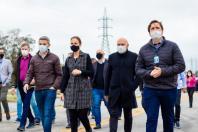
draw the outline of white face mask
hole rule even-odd
[[[123,54],[127,51],[127,47],[125,46],[117,46],[117,49],[118,53]]]
[[[154,39],[160,39],[162,36],[162,32],[159,30],[153,30],[155,31],[151,31],[150,34],[151,38]]]
[[[22,56],[28,56],[29,52],[28,50],[21,50]]]
[[[192,77],[191,73],[188,73],[189,78],[191,75]]]
[[[44,53],[48,51],[48,47],[45,45],[39,45],[39,51],[42,53]]]

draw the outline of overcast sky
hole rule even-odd
[[[5,32],[14,28],[20,28],[22,31],[22,35],[31,34],[34,39],[38,40],[39,36],[45,35],[50,37],[52,45],[51,50],[62,58],[62,54],[66,54],[70,52],[69,43],[70,36],[77,35],[82,38],[82,51],[90,53],[91,57],[95,57],[95,51],[101,46],[101,38],[98,38],[101,32],[97,29],[100,25],[98,19],[103,16],[104,7],[106,7],[108,16],[114,20],[110,23],[113,28],[108,32],[114,36],[110,39],[111,51],[113,53],[116,49],[116,40],[120,37],[126,37],[130,44],[130,50],[138,53],[140,47],[144,45],[150,39],[147,30],[147,26],[150,21],[154,19],[161,20],[165,28],[164,33],[164,37],[177,43],[183,52],[185,58],[189,59],[190,57],[196,58],[198,55],[198,0],[0,0],[0,30]]]

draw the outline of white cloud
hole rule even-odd
[[[94,58],[96,49],[100,48],[101,40],[98,36],[101,32],[97,29],[100,25],[98,20],[103,14],[104,7],[107,7],[108,14],[113,20],[112,24],[113,28],[110,32],[114,37],[111,40],[111,52],[116,50],[115,44],[118,37],[123,36],[129,39],[130,45],[130,49],[138,53],[139,48],[148,41],[149,37],[147,31],[147,25],[151,19],[158,19],[163,22],[165,29],[165,36],[169,39],[177,42],[180,46],[186,58],[193,56],[198,56],[198,48],[194,46],[197,42],[198,34],[197,28],[198,18],[196,13],[198,2],[195,0],[165,0],[115,0],[57,0],[59,1],[50,0],[0,0],[0,16],[1,20],[0,25],[0,30],[5,31],[14,28],[19,28],[22,30],[22,34],[31,34],[36,40],[40,36],[45,35],[50,36],[52,43],[52,50],[62,58],[62,54],[66,54],[70,51],[69,46],[69,38],[73,35],[79,35],[83,41],[82,47],[84,51],[90,53]]]

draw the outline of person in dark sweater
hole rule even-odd
[[[109,56],[107,72],[106,71],[105,88],[105,98],[108,102],[109,107],[110,111],[110,132],[115,132],[117,131],[118,123],[118,119],[120,115],[120,108],[123,108],[124,118],[124,131],[127,132],[131,132],[132,128],[132,108],[136,108],[137,104],[135,95],[135,91],[138,86],[138,83],[136,79],[135,67],[137,56],[137,54],[132,52],[128,50],[128,45],[129,47],[128,41],[124,38],[120,38],[117,42],[117,49],[118,51],[114,53]]]
[[[107,70],[108,63],[106,59],[104,57],[105,54],[103,50],[97,50],[96,55],[97,60],[94,64],[93,62],[94,73],[94,76],[92,82],[92,88],[93,86],[92,93],[92,111],[95,118],[96,125],[97,126],[93,128],[96,129],[100,129],[101,127],[101,103],[103,99],[105,104],[107,107],[107,102],[105,101],[104,96],[105,74]]]
[[[24,85],[23,89],[26,94],[29,89],[30,91],[30,84],[33,78],[35,79],[35,95],[41,118],[43,129],[44,132],[51,132],[53,117],[54,117],[53,113],[56,96],[56,90],[60,88],[60,86],[62,78],[62,71],[60,61],[58,56],[50,52],[49,48],[51,44],[50,45],[50,40],[47,36],[43,36],[39,38],[39,49],[38,53],[34,56],[32,58],[30,62],[30,65],[25,79],[23,83]]]
[[[181,51],[175,43],[165,39],[163,36],[163,27],[162,23],[156,20],[150,22],[148,27],[148,31],[151,37],[150,41],[140,49],[136,67],[136,74],[142,78],[144,83],[143,96],[143,107],[147,115],[146,132],[157,132],[157,125],[158,119],[159,109],[160,105],[161,107],[163,122],[164,132],[173,132],[174,126],[174,106],[176,101],[177,93],[177,75],[185,70],[185,65],[183,57]]]

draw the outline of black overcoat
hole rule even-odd
[[[135,90],[138,86],[138,83],[136,79],[135,68],[137,56],[137,54],[129,51],[127,51],[127,52],[123,54],[119,54],[118,52],[114,53],[109,56],[108,67],[106,76],[105,91],[105,95],[108,96],[109,96],[109,103],[110,109],[112,106],[112,108],[118,104],[116,103],[121,103],[121,106],[124,108],[136,108],[137,106],[137,104],[135,94]]]

